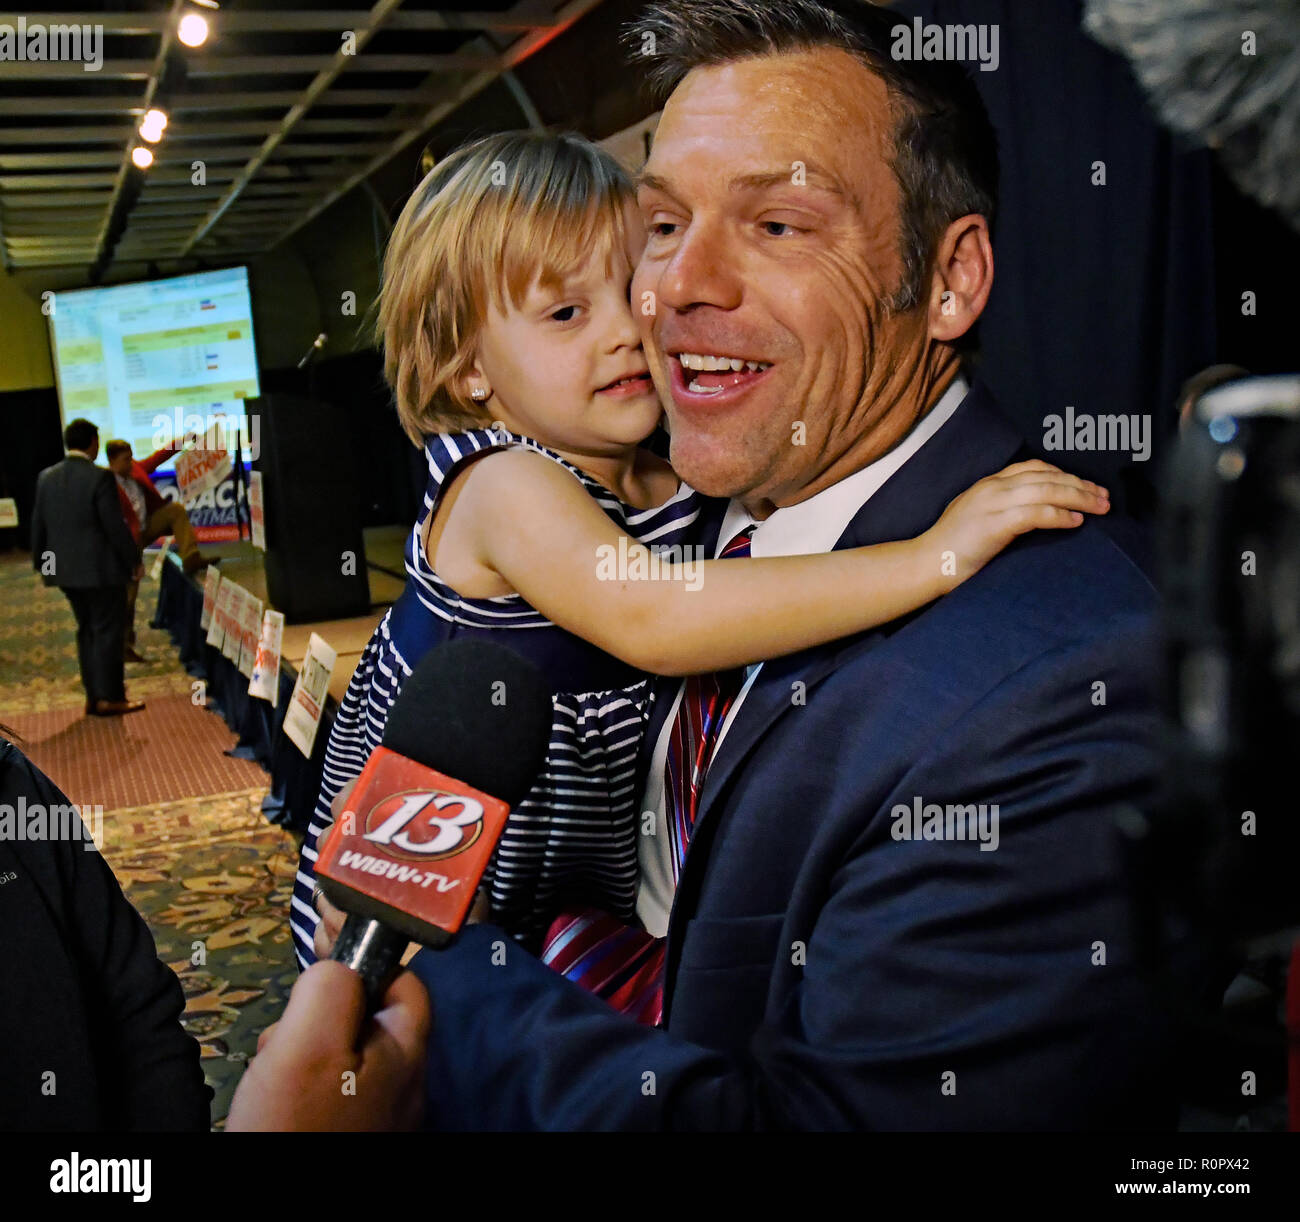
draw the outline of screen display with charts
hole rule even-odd
[[[128,440],[139,459],[174,437],[209,425],[219,416],[242,423],[245,400],[259,395],[247,269],[240,267],[157,280],[56,293],[50,318],[51,340],[63,424],[82,416],[100,428],[101,446],[113,437]]]

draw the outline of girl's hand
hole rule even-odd
[[[1072,528],[1083,523],[1085,513],[1105,514],[1110,506],[1107,489],[1090,481],[1076,477],[1043,460],[1032,460],[1015,464],[981,480],[950,502],[938,522],[917,541],[937,551],[936,562],[954,584],[971,576],[1021,534],[1034,529]]]

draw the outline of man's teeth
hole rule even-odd
[[[713,372],[722,371],[740,372],[744,370],[755,372],[761,371],[771,367],[769,362],[752,361],[718,355],[683,353],[679,353],[678,358],[684,369],[702,372],[709,371]]]

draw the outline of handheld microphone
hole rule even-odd
[[[528,793],[544,760],[553,719],[549,683],[535,665],[503,645],[471,639],[448,642],[432,649],[411,672],[391,710],[381,742],[370,757],[341,814],[319,847],[315,873],[324,896],[348,915],[331,956],[361,974],[372,1013],[400,969],[400,959],[410,940],[435,949],[450,942],[463,924],[512,807]]]

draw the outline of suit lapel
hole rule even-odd
[[[1012,462],[1025,445],[1021,434],[1001,413],[986,390],[978,384],[973,387],[951,417],[928,442],[887,481],[858,512],[835,545],[836,550],[917,536],[933,524],[950,500],[978,480]],[[841,655],[868,647],[889,635],[889,627],[883,627],[764,663],[710,765],[701,794],[692,846],[709,818],[717,796],[724,793],[735,770],[771,726],[792,704],[792,684],[799,679],[808,691],[837,666]],[[682,880],[692,864],[689,848]]]

